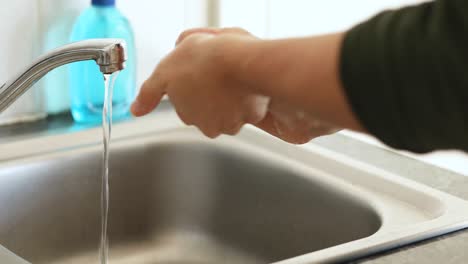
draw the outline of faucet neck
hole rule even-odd
[[[53,50],[46,54],[40,57],[19,73],[0,87],[0,113],[14,102],[36,82],[49,72],[54,69],[65,64],[79,61],[90,60],[94,60],[99,65],[101,73],[108,74],[121,70],[125,67],[126,55],[126,45],[124,41],[119,39],[92,39],[83,41],[72,43]]]

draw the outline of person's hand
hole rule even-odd
[[[269,101],[268,97],[252,92],[252,90],[238,82],[227,70],[223,61],[223,52],[229,52],[229,45],[235,42],[242,44],[258,40],[247,32],[239,29],[196,29],[182,33],[177,43],[177,47],[158,65],[149,79],[145,81],[136,100],[130,109],[135,116],[142,116],[153,110],[159,103],[163,95],[167,94],[182,121],[188,125],[193,125],[199,128],[206,136],[213,138],[223,134],[236,135],[245,123],[257,124],[266,116]]]
[[[152,111],[159,103],[163,95],[167,94],[182,121],[188,125],[193,125],[197,127],[207,136],[213,138],[223,134],[234,135],[238,133],[244,124],[252,124],[279,138],[291,143],[299,144],[308,142],[312,138],[330,133],[334,131],[331,126],[323,124],[304,112],[284,102],[282,98],[270,98],[267,94],[260,94],[253,86],[257,81],[246,82],[237,76],[235,67],[247,64],[250,58],[238,58],[234,66],[226,59],[227,54],[235,53],[237,49],[248,49],[252,45],[261,41],[245,30],[234,28],[226,29],[194,29],[182,33],[177,42],[177,46],[156,68],[151,76],[143,85],[137,98],[131,108],[132,113],[136,116],[142,116]]]
[[[338,129],[334,126],[318,119],[302,110],[296,108],[283,102],[279,102],[274,99],[272,99],[268,108],[268,112],[265,118],[260,122],[256,126],[272,135],[277,137],[287,142],[295,144],[304,144],[317,137],[328,135],[338,132],[341,129]]]

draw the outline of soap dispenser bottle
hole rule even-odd
[[[116,7],[115,0],[92,0],[92,5],[81,13],[74,25],[71,35],[71,41],[77,41],[94,38],[117,38],[124,39],[127,43],[127,59],[125,69],[120,72],[114,87],[112,105],[113,103],[113,119],[116,120],[129,116],[129,107],[135,95],[136,81],[136,58],[133,32],[128,21]],[[85,61],[87,62],[78,62],[70,65],[70,96],[71,110],[74,120],[81,123],[98,123],[102,121],[102,110],[104,99],[104,79],[95,62]]]

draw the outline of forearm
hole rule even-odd
[[[256,89],[259,93],[279,99],[304,111],[310,115],[339,127],[361,131],[363,130],[350,108],[343,90],[339,75],[339,60],[343,33],[324,36],[281,40],[263,40],[236,47],[231,54],[239,67],[233,67],[242,83],[252,89]]]

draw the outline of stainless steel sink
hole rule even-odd
[[[237,138],[224,137],[214,141],[206,140],[195,130],[181,126],[172,113],[164,113],[143,120],[122,124],[116,127],[112,145],[110,179],[110,263],[189,263],[203,264],[220,263],[321,263],[345,261],[462,228],[467,226],[468,214],[467,202],[409,181],[311,144],[305,147],[294,147],[271,138],[252,128],[248,128]],[[100,228],[100,179],[102,148],[99,139],[99,129],[75,133],[50,136],[3,145],[6,154],[1,154],[0,179],[0,244],[31,263],[97,263]]]

